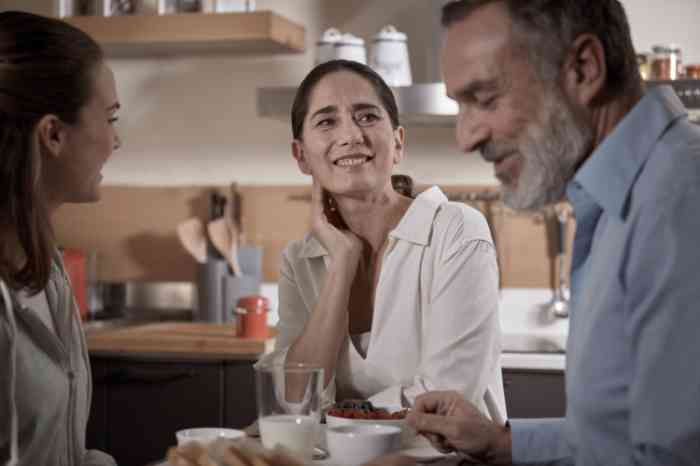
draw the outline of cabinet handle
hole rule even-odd
[[[163,384],[194,377],[197,375],[193,369],[172,371],[160,371],[156,372],[148,370],[126,368],[128,369],[116,369],[101,377],[95,378],[95,383],[118,384],[138,383],[143,384]]]

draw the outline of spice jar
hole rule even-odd
[[[656,80],[674,80],[679,79],[682,75],[682,67],[681,48],[674,44],[668,45],[656,45],[652,47],[653,57],[651,67],[652,78]]]
[[[700,79],[700,64],[690,64],[686,66],[685,67],[685,78],[690,79]]]
[[[237,303],[236,310],[238,317],[238,336],[245,338],[265,339],[269,336],[267,324],[267,315],[269,307],[269,301],[266,297],[259,295],[249,295],[240,298]]]
[[[652,79],[651,72],[651,58],[650,54],[646,53],[640,53],[636,55],[639,72],[642,80],[647,80]]]

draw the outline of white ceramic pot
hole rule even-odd
[[[335,59],[336,58],[335,45],[341,39],[342,35],[338,29],[334,28],[329,28],[324,32],[319,40],[316,44],[316,52],[315,63],[318,64]]]
[[[365,44],[363,39],[346,33],[342,35],[341,39],[334,44],[335,56],[334,58],[359,62],[363,64],[367,64]]]
[[[406,34],[398,31],[393,25],[388,25],[383,28],[374,36],[370,53],[370,65],[386,82],[389,86],[408,86],[412,84],[412,78]]]

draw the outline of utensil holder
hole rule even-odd
[[[262,247],[254,246],[240,246],[238,249],[238,256],[239,262],[243,276],[251,276],[257,278],[258,282],[262,282],[262,265],[263,251]]]
[[[222,312],[224,304],[223,298],[224,294],[223,288],[224,280],[228,275],[227,270],[227,262],[223,260],[213,259],[209,258],[205,263],[199,265],[197,273],[197,286],[198,302],[197,311],[194,316],[196,321],[215,323],[223,323]]]

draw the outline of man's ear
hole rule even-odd
[[[35,127],[41,151],[52,157],[57,158],[59,157],[67,141],[66,125],[56,115],[48,114],[41,118]]]
[[[573,41],[563,67],[563,86],[569,97],[581,106],[588,107],[603,96],[607,79],[607,66],[604,48],[599,38],[592,34],[582,34]]]
[[[306,159],[304,151],[302,142],[295,138],[292,142],[292,154],[297,163],[300,170],[303,174],[312,175],[311,168]]]
[[[394,164],[398,164],[404,159],[405,155],[404,149],[405,147],[405,131],[403,127],[399,126],[394,132],[394,142],[395,146],[394,157]]]

